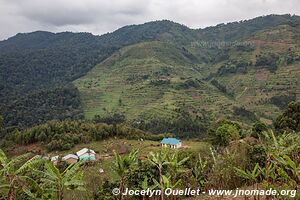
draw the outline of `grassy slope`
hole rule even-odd
[[[201,79],[217,71],[219,67],[228,60],[245,60],[255,62],[256,56],[263,52],[271,52],[279,55],[282,60],[290,47],[296,52],[300,53],[298,29],[288,26],[280,26],[259,32],[243,41],[251,42],[255,47],[253,51],[241,51],[229,46],[225,51],[229,54],[229,58],[214,64],[206,64],[200,60],[199,56],[211,56],[210,52],[215,51],[205,47],[184,46],[161,42],[147,42],[125,47],[95,67],[85,76],[78,79],[74,82],[80,92],[85,116],[90,119],[96,114],[105,115],[111,112],[123,112],[129,120],[155,118],[160,117],[171,119],[177,117],[176,109],[183,108],[196,116],[202,113],[210,113],[217,118],[225,118],[238,119],[233,114],[233,106],[243,107],[255,113],[257,117],[268,123],[278,114],[279,108],[267,102],[272,96],[295,93],[299,99],[299,79],[300,75],[299,62],[288,65],[282,62],[275,73],[254,66],[250,66],[246,74],[240,73],[223,75],[213,77],[234,94],[233,98],[224,94],[208,82]],[[199,86],[178,89],[178,85],[189,80],[201,80]],[[150,83],[156,80],[171,81],[167,84],[157,86]]]
[[[235,95],[235,102],[244,106],[249,110],[255,113],[262,120],[268,123],[277,116],[280,111],[278,107],[269,103],[268,102],[271,97],[281,95],[288,95],[292,93],[296,94],[296,98],[299,99],[300,90],[299,89],[300,84],[299,80],[300,76],[300,63],[296,62],[288,65],[283,61],[278,64],[279,66],[275,73],[265,69],[258,69],[253,67],[245,74],[239,73],[231,75],[222,76],[217,78],[222,84],[226,85],[229,90],[233,91]],[[275,28],[262,31],[247,40],[249,42],[255,44],[256,49],[252,52],[243,53],[233,50],[230,51],[230,59],[240,59],[249,60],[255,63],[255,55],[270,52],[278,54],[281,60],[284,60],[285,56],[289,49],[292,49],[300,55],[299,40],[299,35],[297,38],[297,31],[289,26],[280,26]]]
[[[124,112],[129,119],[134,119],[141,115],[145,117],[159,116],[173,119],[177,114],[175,110],[183,103],[188,104],[191,110],[195,110],[206,109],[208,102],[229,102],[228,98],[223,96],[212,86],[205,82],[201,82],[198,88],[176,89],[177,85],[190,79],[194,80],[203,78],[202,74],[194,69],[195,62],[192,58],[188,58],[183,50],[168,43],[156,42],[147,42],[127,47],[112,56],[99,65],[98,65],[85,76],[75,81],[75,84],[81,93],[85,114],[87,118],[91,118],[96,114],[104,114],[115,111]],[[170,83],[157,86],[150,82],[155,80],[170,81]]]

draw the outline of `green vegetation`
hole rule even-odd
[[[140,130],[132,128],[122,125],[117,125],[97,124],[88,122],[78,121],[70,121],[50,121],[44,124],[33,127],[25,130],[21,132],[17,130],[12,133],[5,138],[2,142],[2,146],[11,146],[11,142],[19,144],[27,145],[29,144],[40,143],[47,148],[48,151],[61,150],[69,150],[77,144],[82,143],[88,143],[92,141],[97,141],[105,139],[116,136],[122,138],[122,137],[130,139],[138,139],[142,138],[147,139],[159,140],[164,136],[160,135],[156,135],[148,134]]]
[[[183,131],[186,136],[199,136],[195,129],[204,133],[212,120],[227,118],[234,120],[240,119],[248,125],[258,120],[270,123],[291,100],[298,100],[299,72],[299,17],[287,15],[269,15],[250,20],[220,25],[203,29],[192,30],[185,26],[166,20],[124,27],[112,33],[96,36],[86,33],[61,33],[55,34],[41,31],[27,34],[19,34],[5,41],[0,42],[0,94],[0,114],[4,116],[6,127],[9,131],[15,127],[25,128],[54,119],[93,119],[96,115],[107,123],[114,114],[124,115],[127,125],[138,127],[144,130],[155,132],[163,131],[179,134]],[[176,127],[183,113],[189,113],[189,121],[195,122],[195,126],[185,127]],[[158,128],[154,125],[163,124]],[[236,116],[238,111],[241,116]],[[237,108],[247,108],[242,110]]]
[[[7,199],[11,200],[15,199],[16,193],[17,192],[16,188],[20,188],[25,194],[29,194],[31,195],[30,191],[30,187],[36,187],[36,182],[29,176],[25,174],[28,173],[30,169],[39,163],[37,159],[38,156],[33,157],[29,154],[25,154],[12,159],[9,159],[1,149],[0,150],[0,173],[1,177],[0,182],[1,187],[0,192],[1,190],[1,196],[0,197],[3,197],[2,194],[6,193]]]
[[[123,199],[123,195],[122,194],[125,190],[125,176],[133,165],[137,164],[137,157],[138,151],[134,150],[135,151],[130,152],[130,154],[123,156],[123,157],[116,153],[115,154],[115,164],[114,169],[120,178],[120,184],[119,189],[121,194],[120,196],[121,198],[119,199]]]
[[[299,170],[300,156],[300,148],[299,133],[287,128],[285,132],[274,132],[261,122],[254,123],[251,129],[243,129],[237,122],[227,121],[221,121],[213,124],[208,131],[205,140],[212,141],[213,145],[195,141],[182,141],[185,147],[177,150],[171,149],[161,149],[158,141],[115,139],[104,137],[96,141],[79,144],[62,153],[73,152],[87,145],[92,148],[100,155],[113,155],[108,158],[86,163],[79,163],[66,166],[60,160],[56,167],[51,163],[31,154],[26,154],[9,160],[2,150],[0,156],[0,173],[5,176],[0,180],[2,196],[11,199],[27,198],[36,199],[42,198],[53,199],[71,199],[75,197],[79,199],[127,199],[127,196],[111,196],[111,190],[118,187],[123,192],[125,188],[136,189],[147,189],[147,188],[164,190],[168,188],[181,189],[188,187],[206,190],[213,188],[231,189],[240,188],[267,189],[272,188],[279,191],[283,189],[296,189],[300,182]],[[110,125],[68,121],[62,122],[51,122],[43,127],[38,126],[25,133],[37,136],[44,134],[45,128],[52,132],[64,134],[72,129],[86,131],[85,135],[91,135],[90,131],[100,132],[104,129],[114,128],[122,130],[122,125]],[[289,104],[289,106],[278,119],[285,118],[281,116],[299,116],[298,102]],[[168,199],[165,195],[160,195],[155,198]],[[127,145],[131,147],[124,151],[120,149]],[[97,174],[99,169],[105,169],[104,173]],[[122,134],[108,136],[106,137],[116,136],[120,138]],[[198,197],[205,199],[205,195]],[[144,137],[138,134],[137,138]],[[117,142],[121,144],[118,148]],[[134,199],[139,197],[130,197]]]
[[[69,85],[61,88],[50,89],[45,91],[39,91],[23,95],[16,100],[5,103],[1,110],[5,117],[6,125],[9,129],[13,129],[15,127],[24,127],[35,124],[39,124],[53,119],[61,120],[66,119],[82,119],[85,117],[82,113],[81,103],[79,97],[79,92],[73,85]]]
[[[82,196],[82,199],[128,199],[128,196],[111,196],[112,189],[120,187],[122,192],[127,187],[133,189],[146,189],[148,188],[164,190],[168,188],[178,189],[182,189],[186,187],[198,187],[204,190],[212,188],[233,189],[237,187],[241,188],[250,186],[254,188],[265,189],[273,188],[277,190],[297,188],[300,180],[299,173],[299,153],[300,144],[297,139],[298,135],[294,134],[282,135],[276,135],[271,131],[267,131],[254,143],[249,143],[246,137],[240,144],[223,147],[218,150],[211,148],[211,151],[200,152],[196,151],[189,152],[185,150],[172,151],[168,150],[160,150],[153,152],[145,159],[138,156],[138,151],[132,151],[131,153],[124,155],[115,154],[114,165],[110,159],[109,167],[113,167],[113,172],[119,175],[113,178],[113,174],[109,174],[109,181],[100,176],[95,174],[98,168],[90,165],[80,167],[85,170],[84,176],[80,175],[83,171],[77,171],[80,164],[76,165],[76,170],[72,170],[75,166],[71,165],[63,172],[64,176],[48,161],[38,160],[45,163],[45,167],[36,169],[32,175],[28,174],[29,177],[34,176],[35,179],[43,174],[40,170],[44,170],[49,177],[39,184],[25,184],[32,193],[24,193],[21,195],[29,195],[33,198],[41,195],[45,196],[49,199],[60,199],[62,194],[66,198],[76,195],[77,199],[81,199],[76,191],[70,196],[70,191],[64,190],[58,190],[54,193],[50,190],[43,190],[45,183],[56,184],[51,180],[60,181],[68,180],[67,184],[59,184],[67,187],[72,185],[71,190],[79,189],[84,193],[89,193],[87,186],[89,182],[85,182],[85,175],[90,174],[90,180],[97,178],[96,184],[99,186],[93,192],[93,197]],[[265,158],[259,155],[262,160],[261,164],[255,161],[251,150],[257,146],[261,146],[266,154]],[[68,174],[77,172],[79,176],[72,176],[73,179],[80,178],[71,185],[72,181],[65,178]],[[159,199],[166,199],[166,196],[160,195]],[[103,167],[105,161],[99,161]],[[15,191],[19,191],[22,187],[17,187]],[[131,199],[137,199],[140,197],[131,197]],[[82,191],[81,186],[87,189]],[[94,170],[91,174],[87,171]],[[198,198],[205,198],[203,195]],[[32,165],[32,169],[37,168]],[[35,188],[41,188],[36,191]],[[172,198],[176,198],[173,194]]]
[[[263,132],[268,130],[268,129],[267,125],[262,122],[257,122],[252,126],[252,130],[251,130],[252,132],[251,136],[257,138],[259,138],[261,136]]]
[[[6,197],[10,200],[19,199],[23,199],[30,196],[30,199],[54,199],[61,200],[63,199],[63,195],[66,189],[72,190],[79,189],[84,190],[82,180],[83,174],[80,168],[82,163],[78,163],[70,165],[61,173],[53,164],[52,162],[43,160],[38,156],[33,157],[29,154],[25,154],[17,157],[13,159],[8,159],[4,152],[0,148],[0,173],[1,177],[0,181],[1,187],[1,197]],[[22,190],[18,190],[19,187]],[[30,159],[26,161],[29,157]],[[3,196],[2,194],[7,194]],[[7,190],[7,192],[3,192]]]
[[[1,133],[4,127],[4,121],[2,116],[0,116],[0,133]]]
[[[74,83],[78,89],[82,98],[84,114],[86,118],[91,119],[96,115],[104,117],[116,113],[122,113],[126,119],[126,123],[144,130],[155,132],[160,131],[195,137],[199,137],[199,129],[202,134],[206,131],[211,119],[217,119],[228,118],[232,120],[240,120],[249,125],[256,121],[261,120],[269,124],[288,103],[298,98],[297,91],[299,71],[299,62],[286,62],[290,57],[299,53],[297,34],[298,26],[292,27],[288,24],[284,26],[279,26],[262,29],[253,32],[253,34],[240,39],[236,45],[220,46],[219,47],[194,45],[165,41],[164,40],[139,43],[122,48],[113,55],[95,67],[84,76],[78,79]],[[181,128],[182,122],[177,122],[188,113],[189,125],[192,120],[197,124],[201,124],[201,128],[194,130],[193,126]],[[224,52],[224,57],[217,60],[217,54]],[[203,56],[215,58],[212,60],[203,60]],[[243,22],[233,25],[236,26],[243,26]],[[282,34],[286,35],[285,40],[280,37]],[[268,19],[277,17],[269,15]],[[287,16],[281,16],[280,21]],[[230,24],[221,27],[234,26]],[[264,20],[260,17],[257,21]],[[256,24],[256,20],[250,23]]]
[[[294,131],[299,132],[300,130],[300,113],[299,115],[300,107],[300,103],[299,101],[297,102],[292,102],[289,104],[287,109],[276,119],[275,124],[274,123],[276,129],[283,130]]]
[[[99,36],[83,33],[57,33],[39,32],[17,35],[0,43],[0,146],[4,151],[0,150],[0,199],[99,199],[147,199],[147,196],[138,197],[112,196],[112,189],[119,188],[121,192],[127,189],[167,189],[200,188],[203,192],[213,188],[226,189],[246,188],[299,190],[300,178],[299,174],[300,152],[299,129],[300,119],[299,84],[300,47],[300,17],[287,15],[270,15],[249,20],[196,30],[165,20],[124,27],[114,32]],[[60,156],[75,152],[83,148],[90,148],[96,152],[96,161],[71,164],[59,159],[56,166],[44,157]],[[179,149],[162,149],[159,142],[162,137],[180,137],[183,146]],[[175,194],[168,197],[160,193],[155,199],[176,199]],[[205,199],[207,195],[201,195],[198,199]]]
[[[45,162],[43,171],[38,171],[35,173],[40,174],[40,177],[42,177],[42,182],[41,186],[46,190],[42,194],[44,198],[51,199],[63,200],[64,198],[64,193],[67,189],[70,190],[80,190],[84,191],[85,190],[84,185],[84,183],[82,179],[83,177],[83,172],[80,168],[80,164],[81,166],[83,164],[79,162],[78,163],[69,165],[63,172],[61,172],[55,167],[53,163],[48,161],[49,162]]]
[[[44,102],[47,102],[49,97],[47,93],[53,93],[53,90],[65,90],[64,86],[84,75],[98,63],[111,55],[121,47],[144,41],[155,40],[166,32],[175,33],[170,35],[165,39],[180,41],[186,41],[185,37],[189,38],[193,37],[190,29],[181,25],[167,21],[160,22],[152,22],[137,26],[130,26],[124,27],[112,33],[99,36],[95,36],[88,33],[76,33],[65,32],[56,34],[47,32],[39,31],[26,34],[19,34],[7,40],[0,42],[0,68],[1,72],[0,77],[0,109],[6,120],[6,124],[10,126],[17,126],[21,127],[34,125],[51,119],[65,119],[78,112],[78,101],[79,97],[76,93],[73,109],[70,105],[65,105],[61,99],[65,97],[57,94],[54,100],[64,105],[57,108],[46,105],[41,112],[39,109]],[[20,106],[16,118],[12,117],[11,112],[14,112],[15,100]],[[29,115],[39,119],[25,120],[31,108],[35,112]],[[39,96],[36,103],[28,102],[33,96]],[[56,114],[57,111],[64,115],[59,118]],[[66,96],[69,102],[75,97]],[[7,105],[13,103],[7,110]],[[27,98],[23,96],[30,95]],[[41,95],[40,90],[43,91]]]
[[[223,146],[227,146],[231,141],[236,140],[240,138],[242,134],[242,129],[240,125],[238,123],[229,121],[222,121],[214,125],[210,128],[208,132],[208,136],[211,137],[214,144]]]

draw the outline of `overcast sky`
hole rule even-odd
[[[113,31],[123,26],[133,24],[138,24],[155,20],[168,19],[188,26],[192,28],[201,28],[224,22],[236,21],[269,14],[293,14],[300,15],[300,0],[0,0],[0,40],[10,37],[20,32],[30,32],[38,30],[42,30],[56,32],[66,31],[83,32],[90,32],[94,34],[101,34]]]

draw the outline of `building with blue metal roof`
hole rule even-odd
[[[170,147],[176,149],[176,148],[180,148],[182,144],[181,141],[175,138],[163,138],[163,140],[161,142],[161,146],[164,147]]]

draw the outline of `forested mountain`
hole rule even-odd
[[[268,16],[263,16],[248,20],[242,20],[238,22],[234,22],[225,24],[223,23],[216,26],[208,27],[202,30],[199,30],[198,33],[201,38],[205,38],[205,40],[210,40],[217,41],[215,40],[226,41],[233,41],[248,37],[254,34],[258,31],[274,27],[281,25],[289,25],[293,27],[299,26],[300,21],[300,17],[295,15],[291,16],[292,15],[266,15]]]
[[[24,127],[44,122],[51,119],[93,119],[96,114],[99,119],[118,113],[124,115],[126,123],[141,129],[157,132],[169,131],[182,134],[200,132],[206,128],[210,120],[223,118],[240,119],[246,124],[258,120],[271,123],[277,113],[291,101],[299,98],[300,57],[300,17],[287,15],[270,15],[249,20],[219,25],[202,29],[193,29],[167,20],[151,22],[140,25],[127,26],[98,37],[88,33],[52,33],[39,31],[31,33],[19,34],[0,43],[0,109],[7,127],[13,126]]]
[[[31,125],[46,120],[50,116],[57,118],[57,115],[51,113],[60,112],[65,116],[78,118],[78,115],[69,115],[65,113],[71,109],[62,102],[59,106],[55,105],[50,109],[50,105],[46,116],[38,110],[41,108],[25,103],[33,96],[39,95],[39,99],[43,101],[48,98],[47,95],[42,96],[39,90],[44,90],[42,94],[46,94],[48,90],[55,91],[72,89],[71,93],[76,93],[76,88],[70,87],[65,87],[65,85],[82,76],[98,63],[99,63],[121,47],[130,44],[158,38],[161,33],[181,28],[182,26],[172,22],[166,21],[161,22],[152,22],[137,26],[130,26],[122,28],[112,33],[101,36],[97,36],[87,33],[72,33],[68,32],[55,34],[41,31],[31,33],[19,34],[7,40],[0,42],[0,67],[1,71],[0,78],[0,87],[1,95],[0,100],[1,108],[1,112],[5,117],[6,121],[9,126],[21,125],[22,126]],[[75,97],[73,108],[80,109],[77,105],[78,97]],[[57,99],[66,98],[61,96],[63,92],[56,93]],[[19,105],[17,110],[13,109],[17,103]],[[25,120],[25,112],[27,117],[32,120]],[[60,107],[59,111],[55,107]],[[29,114],[32,113],[32,118]]]

